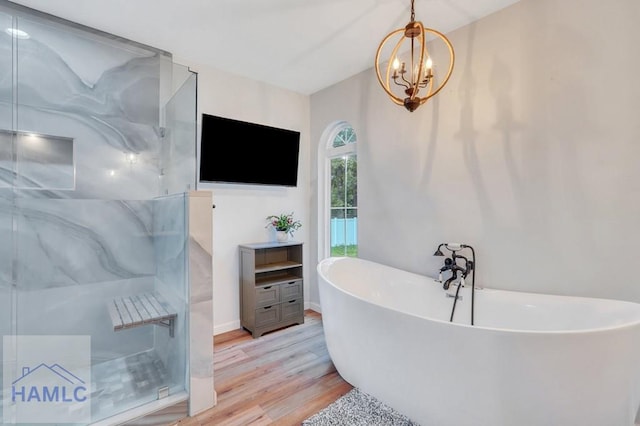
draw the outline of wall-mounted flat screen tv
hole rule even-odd
[[[201,182],[286,186],[293,187],[297,186],[300,132],[292,130],[274,127],[206,114],[202,114],[199,176]]]

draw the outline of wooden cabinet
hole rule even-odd
[[[240,295],[241,325],[252,333],[253,337],[258,337],[267,332],[287,326],[304,323],[303,280],[303,243],[291,241],[282,243],[271,242],[240,245]]]

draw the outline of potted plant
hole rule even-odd
[[[293,218],[293,212],[289,214],[271,215],[266,218],[269,222],[266,226],[269,227],[273,227],[276,231],[276,237],[278,242],[286,242],[290,234],[293,238],[293,232],[301,227],[302,225],[300,221]]]

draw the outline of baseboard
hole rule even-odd
[[[214,332],[214,336],[223,333],[230,331],[236,330],[241,328],[240,321],[233,321],[226,323],[218,325],[214,325],[213,332]],[[321,308],[318,303],[310,302],[305,302],[304,307],[306,309],[310,309],[315,311],[321,314]]]
[[[310,302],[306,302],[305,305],[305,309],[310,309],[316,312],[321,313],[321,307],[318,303]]]
[[[223,324],[218,325],[214,325],[213,332],[214,332],[214,336],[223,333],[241,328],[239,319],[238,321],[233,321]]]

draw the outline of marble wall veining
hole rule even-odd
[[[28,199],[18,198],[16,202],[17,233],[16,237],[17,255],[16,267],[21,289],[32,290],[53,287],[69,286],[155,276],[154,245],[152,233],[152,201],[76,200],[54,199]]]

